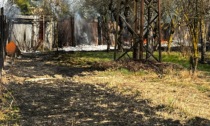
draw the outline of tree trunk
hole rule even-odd
[[[174,23],[173,19],[171,19],[170,30],[168,41],[167,50],[168,53],[170,53],[171,49],[171,44],[173,39],[174,29]]]
[[[201,34],[200,32],[201,37],[200,35],[201,41],[201,63],[206,63],[206,58],[205,60],[206,56],[205,58],[206,52],[206,32],[207,34],[205,24],[203,20],[201,18],[200,24],[200,28]]]
[[[198,63],[198,49],[199,33],[199,23],[198,14],[199,16],[198,9],[198,0],[196,0],[196,1],[195,5],[196,3],[195,15],[196,19],[195,17],[192,21],[194,22],[190,25],[190,30],[192,38],[192,43],[193,47],[192,54],[190,60],[191,58],[190,62],[191,60],[191,66],[192,74],[194,74],[196,72]]]
[[[134,44],[135,44],[133,52],[133,58],[134,60],[138,60],[139,58],[139,41],[135,39],[134,40]],[[138,11],[137,13],[138,9],[137,11],[138,7],[137,0],[135,0],[134,3],[134,13],[135,19],[139,19],[137,18],[138,16]],[[140,20],[136,20],[135,23],[135,30],[137,34],[138,32],[138,28],[137,28],[139,21]]]
[[[102,45],[102,23],[100,15],[98,18],[98,45]]]
[[[194,26],[193,30],[192,28],[192,34],[191,32],[192,36],[192,41],[193,49],[191,57],[191,62],[190,60],[191,65],[191,69],[193,74],[195,73],[197,68],[198,62],[198,37],[199,39],[198,35],[199,37],[198,30],[198,26],[197,28],[198,24],[199,23],[195,23]]]
[[[171,45],[173,38],[173,34],[170,34],[168,41],[167,50],[168,53],[172,52],[171,51]]]

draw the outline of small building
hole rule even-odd
[[[25,51],[27,52],[31,51],[44,50],[52,50],[53,47],[55,43],[56,38],[55,35],[55,29],[57,25],[56,23],[51,16],[39,16],[29,15],[31,16],[25,15],[16,15],[15,17],[9,20],[9,34],[8,41],[14,41],[19,47],[21,51]]]

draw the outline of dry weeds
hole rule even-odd
[[[206,76],[204,72],[197,71],[197,75],[192,76],[189,71],[178,65],[174,64],[165,63],[161,64],[154,64],[150,65],[146,64],[129,62],[125,61],[127,62],[125,66],[121,61],[118,66],[117,63],[113,63],[114,65],[110,65],[111,63],[109,61],[108,65],[105,63],[101,63],[96,67],[102,68],[108,70],[105,72],[96,72],[95,76],[91,75],[92,76],[73,77],[77,81],[89,83],[95,82],[95,84],[104,83],[111,87],[117,87],[116,90],[118,91],[125,90],[133,92],[137,91],[141,92],[141,96],[146,99],[150,99],[152,106],[162,106],[160,110],[156,112],[165,118],[172,118],[178,120],[182,120],[183,122],[190,118],[196,117],[200,117],[210,119],[210,100],[209,96],[210,92],[210,81],[208,80],[209,76]],[[133,74],[129,75],[122,74],[118,72],[113,71],[122,67],[126,68],[134,72]],[[146,70],[149,74],[138,76],[134,76],[136,71],[140,70],[142,69]],[[171,108],[171,113],[164,112]],[[204,91],[197,89],[202,86]],[[126,67],[131,66],[135,68]],[[113,70],[109,70],[110,67]],[[160,78],[160,72],[162,72]],[[131,63],[129,66],[127,64]]]
[[[145,126],[152,125],[210,125],[210,96],[209,92],[210,86],[209,76],[200,71],[197,76],[192,77],[187,70],[175,64],[171,64],[165,63],[161,64],[150,62],[146,64],[142,62],[127,61],[90,64],[91,65],[73,65],[68,62],[60,61],[62,56],[46,55],[32,56],[30,55],[18,60],[13,67],[9,67],[3,78],[4,86],[6,86],[12,94],[15,100],[11,105],[19,110],[17,118],[7,118],[0,123],[7,125],[13,124],[20,125],[69,125],[73,126],[86,125],[135,125],[133,126],[141,125]]]

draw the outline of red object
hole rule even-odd
[[[16,44],[12,41],[10,42],[6,45],[6,51],[7,55],[12,56],[14,56],[17,50],[17,48]]]

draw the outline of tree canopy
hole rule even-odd
[[[18,5],[20,9],[23,14],[31,14],[31,12],[30,5],[31,7],[29,0],[14,0],[14,3]]]

